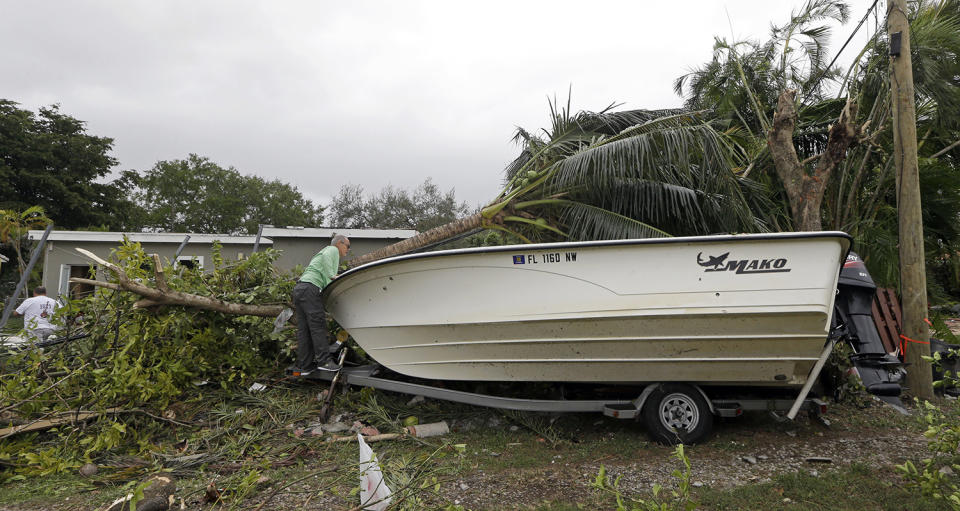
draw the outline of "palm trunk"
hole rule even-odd
[[[400,255],[440,242],[461,234],[484,227],[487,223],[482,214],[478,213],[432,229],[412,237],[367,254],[352,259],[347,262],[347,266],[351,268],[384,258]]]

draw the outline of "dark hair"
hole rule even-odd
[[[39,286],[34,289],[34,294],[37,295],[46,295],[47,292],[45,287],[41,286]]]

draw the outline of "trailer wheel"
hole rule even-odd
[[[655,441],[665,444],[694,444],[706,438],[712,430],[714,418],[704,397],[696,388],[688,384],[676,383],[666,383],[656,387],[648,397],[643,407],[642,416],[648,432]]]

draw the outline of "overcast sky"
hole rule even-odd
[[[598,110],[615,101],[625,108],[667,108],[682,104],[671,88],[674,79],[710,59],[714,36],[766,39],[771,21],[781,25],[803,0],[541,1],[227,1],[40,1],[0,0],[0,96],[32,109],[59,102],[62,111],[86,122],[90,134],[112,137],[120,169],[148,170],[159,160],[180,159],[194,152],[242,172],[290,182],[315,201],[326,203],[344,183],[360,184],[370,193],[389,185],[412,188],[430,176],[443,190],[455,189],[457,197],[475,205],[496,196],[504,167],[518,152],[509,141],[517,125],[534,131],[548,124],[547,96],[565,99],[571,85],[574,109]],[[835,52],[873,1],[853,0],[850,23],[835,30],[832,39]],[[843,55],[849,59],[861,48],[862,38]]]

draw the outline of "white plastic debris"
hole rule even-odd
[[[266,389],[266,385],[259,383],[255,382],[250,386],[248,390],[251,392],[260,392]]]
[[[382,511],[390,505],[392,492],[386,485],[378,462],[374,453],[364,440],[362,435],[358,433],[360,478],[360,502],[362,509],[369,511]]]
[[[274,328],[272,332],[274,334],[279,333],[285,326],[288,321],[293,315],[293,310],[289,308],[284,308],[274,321]]]

